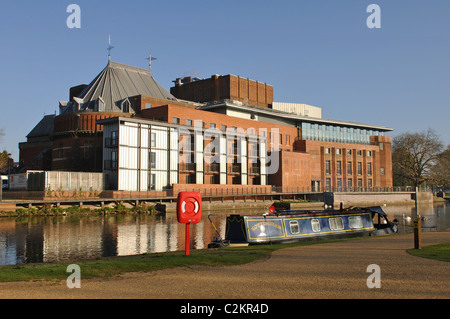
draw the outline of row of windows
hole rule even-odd
[[[370,129],[348,127],[324,124],[303,123],[301,124],[302,132],[302,139],[307,140],[327,141],[334,142],[346,143],[363,144],[370,144],[370,136],[384,136],[384,132]]]
[[[336,161],[336,174],[338,175],[342,175],[342,161]],[[325,173],[327,174],[331,174],[331,161],[326,159],[325,164]],[[347,163],[347,175],[352,175],[353,173],[353,164],[350,160]],[[357,162],[357,174],[362,176],[363,172],[362,166],[364,164],[361,162]],[[367,164],[367,175],[372,175],[373,172],[372,167],[372,163],[370,162],[368,163]]]
[[[329,218],[329,226],[332,231],[344,230],[344,222],[341,216],[334,218]],[[349,216],[348,219],[349,224],[349,228],[354,229],[358,229],[363,228],[363,225],[361,216]],[[300,234],[300,227],[297,220],[289,221],[289,225],[291,234]],[[319,219],[311,219],[311,227],[314,232],[321,232],[321,227]]]
[[[336,148],[335,151],[337,155],[342,155],[342,149],[338,148]],[[325,148],[324,151],[325,154],[331,154],[331,148]],[[363,154],[363,152],[362,150],[357,150],[356,152],[357,156],[362,156]],[[372,151],[364,151],[365,152],[367,157],[371,157],[372,155]],[[350,156],[352,155],[352,151],[351,149],[347,149],[346,152],[347,155]]]
[[[336,186],[338,190],[342,189],[345,187],[349,189],[351,189],[354,187],[352,178],[347,179],[347,185],[343,185],[343,179],[341,178],[337,178],[336,180],[337,184]],[[327,190],[331,190],[332,187],[331,182],[331,178],[326,178],[325,183],[327,184],[325,185]],[[361,178],[357,179],[357,187],[359,188],[363,188],[363,181]],[[367,183],[367,187],[372,189],[373,185],[373,180],[368,178]]]

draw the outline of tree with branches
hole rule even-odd
[[[427,180],[431,179],[431,171],[436,162],[438,156],[442,151],[443,145],[436,133],[431,128],[427,131],[418,133],[404,133],[393,138],[392,147],[394,185],[410,185],[418,187]]]
[[[433,166],[431,175],[433,182],[436,187],[441,187],[443,188],[450,187],[450,145],[448,145],[446,150],[438,155],[435,161],[435,165]]]

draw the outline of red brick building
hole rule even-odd
[[[294,103],[274,103],[273,98],[274,88],[270,85],[233,75],[217,76],[206,79],[185,78],[176,80],[169,93],[154,80],[149,71],[109,61],[105,69],[88,85],[81,85],[71,89],[69,102],[60,102],[60,115],[47,117],[28,135],[28,141],[20,144],[21,162],[30,168],[41,169],[87,171],[105,171],[105,161],[109,162],[107,170],[117,169],[118,159],[105,158],[105,153],[112,157],[115,145],[105,145],[105,141],[112,141],[114,136],[105,136],[103,124],[115,125],[124,120],[111,120],[118,117],[129,118],[130,126],[136,125],[150,128],[159,124],[169,130],[186,128],[191,131],[197,128],[202,129],[204,148],[212,141],[206,138],[205,130],[212,129],[235,134],[227,148],[242,142],[247,148],[245,169],[234,169],[233,162],[227,163],[226,176],[221,176],[213,166],[192,169],[193,166],[180,166],[168,175],[176,176],[177,185],[194,183],[199,184],[224,185],[239,184],[245,187],[270,185],[279,187],[284,191],[312,190],[319,191],[338,189],[345,190],[392,187],[392,158],[390,137],[384,135],[392,129],[381,126],[326,119],[322,118],[320,108]],[[266,153],[273,160],[277,158],[277,169],[267,173],[267,179],[262,178],[264,161],[261,150],[252,144],[252,136],[260,137]],[[170,181],[175,179],[171,177],[160,188],[175,187]],[[152,179],[151,168],[145,168],[150,173],[148,180]],[[182,154],[181,158],[195,155]]]

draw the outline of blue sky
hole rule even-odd
[[[0,150],[6,149],[18,160],[18,143],[26,140],[26,136],[44,115],[58,112],[58,100],[68,100],[69,87],[84,83],[88,84],[107,64],[108,35],[111,35],[113,61],[144,68],[149,64],[145,59],[150,53],[158,58],[152,65],[152,72],[157,81],[168,90],[175,78],[190,75],[206,78],[214,74],[234,74],[274,85],[274,101],[301,103],[322,107],[323,118],[386,126],[395,129],[391,137],[401,133],[435,129],[445,144],[450,144],[450,1],[446,0],[388,0],[314,0],[266,1],[262,0],[200,1],[82,1],[78,0],[64,1],[4,1],[0,2],[0,126],[6,135],[0,140]],[[368,29],[366,7],[373,2],[381,7],[381,29]],[[69,14],[65,11],[72,2],[81,7],[81,29],[69,29],[65,23]]]

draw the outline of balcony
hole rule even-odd
[[[195,172],[196,168],[196,164],[194,163],[180,163],[179,166],[179,171],[184,172]]]
[[[228,165],[227,169],[228,173],[236,173],[240,174],[241,172],[241,164],[231,164],[233,165]]]
[[[213,163],[211,164],[206,164],[205,167],[205,171],[208,172],[218,173],[220,170],[220,164],[218,163]]]
[[[118,161],[116,160],[104,160],[104,169],[109,170],[117,170],[118,168]]]
[[[261,167],[259,166],[250,166],[249,169],[249,173],[252,174],[256,175],[260,174],[261,170]]]
[[[105,138],[105,147],[109,148],[113,148],[118,147],[118,137],[113,137],[115,138]]]

